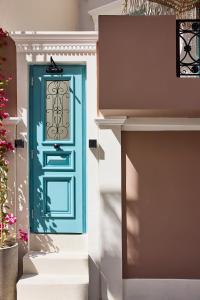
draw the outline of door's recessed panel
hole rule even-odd
[[[43,169],[46,170],[58,170],[72,171],[75,169],[74,157],[75,156],[74,151],[47,151],[43,152]]]
[[[44,217],[65,218],[73,218],[75,214],[74,212],[75,204],[74,182],[74,178],[72,177],[44,177],[43,180],[44,191],[43,195],[44,199]]]

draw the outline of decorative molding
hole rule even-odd
[[[96,117],[95,122],[99,127],[106,126],[104,127],[115,126],[122,126],[125,122],[127,118],[128,117],[120,116],[111,116],[113,117],[97,118]]]
[[[10,32],[10,35],[15,42],[16,46],[17,52],[28,53],[46,53],[51,52],[80,53],[87,54],[96,53],[96,43],[98,39],[98,35],[96,31],[82,32],[44,32],[40,31],[36,32],[21,32],[17,31],[15,32]]]
[[[200,131],[200,118],[128,118],[122,127],[122,131]]]
[[[94,23],[95,29],[96,30],[98,30],[98,17],[101,15],[120,15],[122,14],[123,6],[124,1],[122,0],[117,0],[105,5],[99,7],[91,10],[88,12],[89,14],[92,18]]]
[[[9,117],[8,119],[4,119],[3,123],[4,125],[8,125],[11,126],[12,125],[13,126],[17,126],[22,119],[21,117]]]

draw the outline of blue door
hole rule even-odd
[[[85,66],[73,65],[63,66],[63,74],[50,74],[46,72],[47,66],[43,65],[34,65],[30,67],[30,86],[29,125],[29,138],[30,172],[29,176],[30,216],[31,231],[37,233],[81,233],[85,232],[86,200],[86,180],[85,121]]]

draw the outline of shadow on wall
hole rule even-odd
[[[199,233],[200,219],[200,204],[199,200],[200,190],[199,180],[200,174],[200,132],[123,132],[122,137],[122,159],[123,171],[122,175],[123,197],[123,278],[177,278],[200,279],[200,237]]]
[[[99,300],[100,292],[100,268],[98,264],[94,262],[94,261],[89,255],[89,277],[90,281],[89,288],[88,294],[89,292],[89,299],[92,300]]]
[[[29,226],[28,228],[29,220],[29,212],[27,200],[27,187],[28,189],[27,180],[27,153],[26,155],[27,147],[27,135],[23,133],[26,132],[26,128],[22,122],[21,121],[17,127],[17,134],[18,138],[20,132],[20,138],[21,138],[25,139],[24,148],[18,148],[16,151],[17,158],[16,161],[17,176],[16,181],[16,198],[17,196],[16,203],[17,225],[17,230],[22,229],[29,231]],[[19,276],[23,273],[22,259],[24,255],[27,251],[28,249],[28,245],[25,245],[23,242],[19,241]],[[23,115],[20,111],[19,116]]]
[[[28,162],[27,136],[27,126],[21,121],[17,128],[18,132],[18,138],[23,138],[25,141],[25,147],[22,149],[18,148],[16,153],[17,157],[17,177],[16,181],[17,189],[16,209],[17,215],[17,229],[23,228],[29,232],[30,228],[29,221],[29,208],[28,195],[29,191],[28,178],[29,174],[27,162]],[[34,236],[34,243],[39,249],[45,247],[45,249],[40,249],[47,251],[58,251],[53,244],[53,240],[48,235]],[[40,211],[43,209],[43,201],[42,203],[43,196],[43,192],[40,181],[38,176],[36,184],[37,186],[35,193],[37,193],[37,198],[38,200],[36,209]],[[28,245],[25,245],[23,242],[19,241],[19,277],[22,273],[22,262],[24,254],[28,251]],[[38,226],[42,226],[44,232],[46,232],[47,228],[45,220],[41,219],[39,224],[38,218],[34,218],[35,229],[40,227]],[[41,171],[41,165],[36,155],[33,164]],[[23,116],[25,108],[23,108],[17,112],[19,116]],[[51,230],[52,234],[56,232],[56,228],[52,226]],[[30,235],[29,237],[29,243],[31,243]],[[48,203],[50,206],[50,198]]]
[[[101,228],[102,246],[101,263],[100,261],[101,269],[101,291],[103,300],[112,299],[118,299],[121,292],[121,278],[122,272],[121,259],[122,261],[121,252],[121,217],[120,213],[121,207],[121,192],[103,191],[105,192],[101,192],[102,211],[101,222],[102,226]]]

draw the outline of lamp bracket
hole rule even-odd
[[[61,73],[63,72],[63,68],[59,67],[54,61],[51,55],[50,60],[51,64],[47,67],[46,72],[47,73],[53,73],[53,74],[57,73]]]

